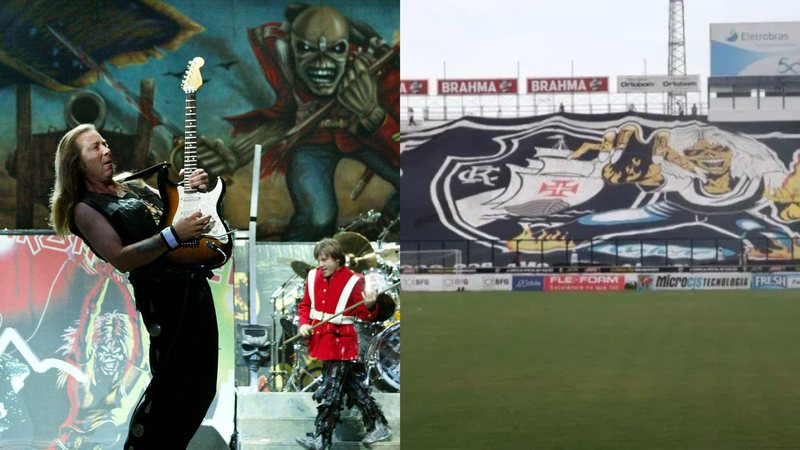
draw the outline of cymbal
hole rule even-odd
[[[377,254],[385,261],[391,264],[398,264],[400,260],[400,247],[399,243],[387,243],[383,244]]]
[[[367,238],[360,234],[355,232],[346,231],[338,233],[333,236],[333,239],[340,243],[345,254],[351,254],[356,257],[365,255],[374,251],[371,244]]]
[[[292,270],[299,276],[303,278],[307,277],[310,270],[315,267],[303,261],[295,260],[290,263]]]
[[[372,246],[368,239],[362,235],[355,232],[346,231],[335,234],[333,238],[341,245],[346,258],[346,264],[353,270],[360,272],[377,266],[377,259],[374,254]]]
[[[363,256],[356,257],[351,259],[348,258],[349,262],[351,263],[352,269],[358,272],[363,272],[368,269],[377,267],[377,258],[374,253],[370,253]]]

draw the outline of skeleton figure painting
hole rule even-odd
[[[268,23],[248,30],[250,44],[269,85],[275,93],[275,102],[269,107],[225,118],[233,127],[234,141],[229,145],[203,137],[199,141],[199,155],[211,173],[230,172],[247,163],[255,144],[263,144],[262,177],[267,178],[284,175],[294,211],[280,238],[285,241],[313,241],[333,234],[341,223],[340,205],[357,201],[375,175],[392,186],[393,191],[385,198],[382,207],[383,225],[390,223],[399,213],[399,46],[389,46],[384,38],[369,25],[326,5],[314,6],[291,2],[284,11],[285,21]],[[337,192],[342,172],[337,173],[337,168],[342,160],[356,161],[362,168],[348,192]]]
[[[413,161],[415,152],[441,153],[441,164],[430,175],[431,206],[446,232],[433,230],[430,226],[410,229],[409,238],[416,235],[469,238],[495,248],[507,264],[528,258],[551,263],[580,262],[607,264],[634,262],[657,265],[668,263],[738,263],[743,257],[751,261],[800,258],[800,207],[797,135],[761,125],[763,132],[747,132],[692,120],[679,123],[621,115],[613,117],[598,116],[585,121],[552,116],[528,123],[470,123],[469,119],[440,129],[409,134],[404,156]],[[448,136],[480,143],[462,152],[446,153]],[[423,220],[425,208],[409,207],[409,215]]]
[[[149,381],[147,358],[143,358],[145,344],[137,326],[139,316],[126,308],[130,303],[124,299],[129,295],[123,286],[118,286],[106,279],[96,291],[97,298],[90,297],[89,314],[67,329],[63,335],[64,343],[60,350],[63,355],[84,369],[89,378],[89,383],[78,383],[62,374],[59,378],[58,384],[69,391],[73,404],[69,415],[60,427],[60,435],[52,448],[90,449],[120,445],[126,436],[129,415]],[[116,288],[122,288],[121,296],[116,294]]]

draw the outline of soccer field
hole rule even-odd
[[[800,293],[789,291],[747,291],[626,292],[602,293],[453,292],[441,293],[404,292],[402,298],[402,440],[404,449],[800,449]]]

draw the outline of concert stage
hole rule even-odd
[[[312,393],[253,392],[248,388],[237,388],[237,423],[239,450],[262,450],[295,449],[300,448],[293,439],[314,430],[314,418],[316,414],[316,404],[312,399]],[[341,423],[335,429],[333,437],[333,449],[355,449],[363,447],[360,441],[366,433],[362,424],[360,414],[357,408],[343,410]],[[369,447],[384,450],[397,450],[401,449],[400,438],[400,393],[373,393],[387,420],[393,435],[390,440],[373,444]]]

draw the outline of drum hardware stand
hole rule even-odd
[[[276,306],[276,300],[285,292],[286,288],[294,279],[297,276],[293,273],[292,276],[282,283],[273,293],[270,298],[270,302],[272,305],[272,322],[273,344],[271,348],[271,368],[269,372],[270,378],[269,384],[272,391],[277,389],[276,381],[278,376],[282,376],[285,381],[287,372],[281,368],[280,352],[279,343],[278,329],[283,330],[279,320],[275,321],[279,313]]]
[[[367,224],[371,224],[376,222],[381,218],[381,213],[371,209],[364,213],[360,214],[356,219],[346,226],[342,227],[339,227],[337,231],[340,232],[348,231],[358,225]]]
[[[284,384],[283,388],[283,392],[305,392],[309,390],[321,380],[321,376],[317,377],[307,386],[303,387],[297,383],[302,381],[301,375],[312,377],[314,376],[301,364],[302,356],[300,352],[302,345],[299,341],[295,341],[293,346],[294,352],[294,360],[291,371],[291,374]]]
[[[400,219],[399,216],[393,220],[385,227],[383,229],[376,239],[379,249],[381,249],[385,238],[389,235],[390,229],[398,223]]]

